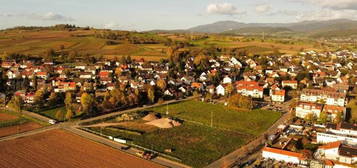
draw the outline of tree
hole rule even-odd
[[[225,89],[226,92],[229,97],[232,93],[233,91],[233,89],[234,89],[232,84],[228,84]]]
[[[58,100],[58,96],[56,92],[51,92],[50,97],[49,95],[48,103],[52,106],[56,105]]]
[[[64,115],[63,111],[59,110],[58,110],[55,115],[56,119],[59,120],[63,120]]]
[[[314,113],[310,113],[306,115],[304,119],[307,121],[311,121],[309,122],[313,121],[313,117],[314,119],[313,114]]]
[[[155,91],[154,87],[149,87],[147,93],[148,98],[150,102],[150,103],[154,103],[155,101]]]
[[[324,123],[326,123],[328,118],[328,116],[326,112],[324,111],[323,110],[320,114],[319,118],[319,122]]]
[[[162,90],[160,91],[165,91],[166,87],[166,81],[162,79],[161,79],[157,81],[157,86]]]
[[[243,96],[239,94],[234,94],[236,95],[232,95],[228,100],[228,104],[230,107],[243,108],[248,109],[252,109],[253,107],[252,99],[249,97]]]
[[[68,108],[65,116],[65,118],[68,120],[72,119],[72,118],[74,115],[72,108],[69,109]]]
[[[67,109],[71,108],[72,102],[72,94],[69,92],[67,92],[65,96],[65,100],[64,101],[66,108]]]
[[[43,87],[42,89],[38,89],[35,93],[34,98],[34,103],[40,106],[44,105],[43,104],[45,94],[45,90]]]
[[[92,115],[92,114],[94,111],[94,107],[95,101],[94,97],[89,94],[85,92],[86,93],[83,93],[80,100],[81,100],[82,110],[82,111],[88,115]]]
[[[9,107],[15,111],[20,113],[22,108],[23,102],[22,103],[22,98],[19,96],[13,96],[9,103],[8,104]]]
[[[334,118],[334,123],[337,124],[341,122],[342,120],[342,112],[338,112],[336,115],[335,120]]]

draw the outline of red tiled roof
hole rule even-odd
[[[323,111],[330,113],[334,113],[343,112],[345,109],[345,107],[338,106],[332,105],[325,105],[323,109]]]
[[[285,96],[285,90],[274,90],[273,93],[273,95]]]
[[[329,160],[325,160],[325,165],[330,166],[334,166],[334,165],[333,161]]]
[[[264,147],[263,151],[274,153],[284,155],[298,158],[302,160],[306,159],[304,155],[303,154],[289,151],[277,149],[268,147]]]
[[[334,142],[328,143],[324,145],[319,147],[319,149],[329,149],[338,148],[341,144],[341,142],[339,141]]]
[[[297,84],[298,82],[294,80],[285,80],[281,82],[284,84]]]

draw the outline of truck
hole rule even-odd
[[[53,125],[57,123],[57,121],[53,119],[50,119],[48,122],[48,123]]]

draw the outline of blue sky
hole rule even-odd
[[[182,29],[223,20],[231,20],[243,22],[259,23],[276,22],[282,23],[287,22],[294,22],[306,20],[323,20],[344,18],[351,19],[357,19],[357,0],[224,0],[123,0],[0,0],[0,29],[5,28],[22,25],[49,25],[65,23],[102,28],[137,30],[166,29]]]

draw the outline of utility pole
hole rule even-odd
[[[169,115],[168,106],[168,102],[165,104],[167,105],[166,108],[166,115]]]
[[[213,129],[213,111],[211,111],[211,123],[210,124]]]

